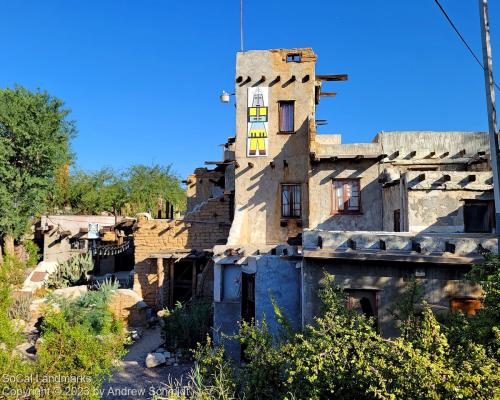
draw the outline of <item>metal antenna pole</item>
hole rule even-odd
[[[500,168],[498,161],[499,150],[496,123],[495,94],[492,67],[492,56],[491,51],[487,0],[479,0],[479,6],[481,26],[482,47],[485,85],[486,93],[488,119],[491,159],[493,177],[495,212],[495,231],[497,235],[499,249],[500,251],[500,240],[498,236],[500,233],[500,196],[499,173]]]
[[[243,34],[243,0],[240,0],[240,44],[241,52],[245,51],[244,50],[244,46],[243,44],[244,39]]]

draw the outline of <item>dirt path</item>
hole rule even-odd
[[[133,344],[129,349],[129,351],[123,358],[121,362],[122,368],[114,373],[111,382],[105,382],[102,389],[102,399],[113,400],[122,400],[151,399],[154,393],[160,392],[169,379],[175,380],[187,375],[191,367],[190,363],[177,366],[160,366],[150,369],[146,368],[145,363],[145,359],[148,353],[158,348],[162,344],[161,335],[161,329],[158,327],[143,330],[141,339]]]

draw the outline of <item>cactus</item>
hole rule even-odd
[[[49,288],[61,288],[80,285],[87,283],[87,273],[94,268],[92,257],[89,253],[85,255],[76,255],[65,261],[58,264],[55,271],[49,275],[45,285]]]

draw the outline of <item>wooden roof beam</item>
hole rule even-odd
[[[319,74],[321,75],[316,75],[316,80],[325,81],[347,81],[348,79],[348,75],[346,74]]]
[[[333,97],[337,95],[337,93],[333,92],[320,92],[320,96],[325,97]]]

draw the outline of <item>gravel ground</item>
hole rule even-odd
[[[181,379],[185,382],[192,364],[182,364],[178,366],[160,366],[150,369],[146,368],[145,363],[145,359],[148,353],[158,348],[162,344],[160,327],[157,326],[149,329],[146,329],[142,332],[141,339],[136,342],[129,348],[129,352],[124,356],[121,362],[121,368],[114,373],[110,382],[104,382],[101,399],[117,400],[152,399],[155,393],[165,393],[164,384],[172,380]]]

